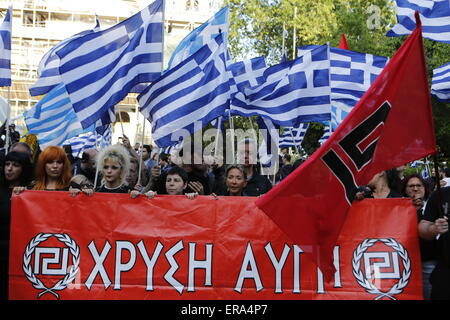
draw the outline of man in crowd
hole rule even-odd
[[[15,124],[10,124],[9,129],[10,144],[11,145],[15,143],[19,142],[20,138],[20,134],[19,132],[15,130]]]
[[[244,193],[249,196],[259,196],[267,192],[272,188],[272,184],[266,176],[261,175],[258,169],[256,158],[257,159],[256,143],[253,139],[245,138],[238,143],[238,164],[242,164],[246,172],[247,180],[247,184],[244,189]]]
[[[292,171],[293,167],[290,162],[291,162],[291,156],[288,154],[284,154],[282,157],[282,164],[280,172],[280,178],[281,180],[288,176]]]
[[[76,162],[74,166],[73,173],[75,175],[79,174],[83,175],[94,185],[96,170],[96,163],[95,159],[97,155],[98,151],[95,149],[88,149],[83,152],[82,157],[81,159]],[[98,187],[100,183],[100,179],[97,179],[97,185]]]
[[[437,190],[432,193],[427,203],[424,216],[419,225],[419,236],[426,240],[432,240],[437,239],[439,247],[441,253],[439,261],[431,275],[430,280],[432,287],[431,300],[450,300],[450,247],[448,229],[448,216],[450,213],[450,187],[445,187],[440,190],[442,191]]]

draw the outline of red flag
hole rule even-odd
[[[349,48],[344,32],[341,37],[341,42],[340,40],[339,48],[349,50]]]
[[[260,208],[297,244],[313,259],[320,268],[327,280],[331,280],[334,270],[332,252],[358,186],[367,184],[375,173],[396,167],[436,152],[434,130],[421,31],[420,21],[415,31],[410,35],[366,93],[329,139],[300,167],[265,195],[256,201],[256,205]]]

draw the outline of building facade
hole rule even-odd
[[[84,30],[92,29],[95,25],[95,15],[99,18],[101,29],[106,29],[126,19],[136,13],[149,4],[153,0],[75,0],[18,0],[10,1],[0,0],[0,13],[2,21],[8,6],[13,5],[11,57],[12,86],[0,88],[0,95],[9,101],[11,108],[11,117],[16,118],[15,122],[18,128],[24,130],[24,120],[19,118],[22,113],[35,105],[43,97],[34,97],[30,96],[28,89],[37,80],[37,67],[43,55],[60,41]],[[180,41],[192,30],[208,19],[221,8],[223,0],[166,0],[165,12],[164,61],[166,65],[171,54]],[[138,111],[138,105],[135,94],[130,94],[116,106],[116,114],[121,113],[121,117],[118,116],[113,131],[113,142],[117,141],[118,137],[122,136],[122,125],[118,123],[121,118],[125,134],[129,137],[132,142],[141,142],[144,119]],[[151,129],[148,120],[145,126],[144,143],[151,143],[150,135]]]

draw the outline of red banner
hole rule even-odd
[[[327,284],[313,263],[304,257],[301,244],[296,245],[261,211],[254,204],[255,198],[239,197],[220,197],[217,201],[212,197],[202,196],[192,201],[182,196],[158,196],[151,200],[141,197],[132,200],[128,195],[96,193],[92,198],[82,195],[72,198],[68,192],[28,191],[13,197],[11,234],[9,299],[33,299],[49,300],[94,299],[183,299],[196,300],[225,299],[229,300],[264,299],[422,299],[421,270],[418,242],[416,212],[409,199],[364,200],[353,205],[334,251],[334,262],[337,270],[332,281]]]

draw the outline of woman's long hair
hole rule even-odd
[[[48,178],[46,172],[46,164],[55,160],[63,162],[63,166],[62,173],[57,184],[56,189],[63,189],[68,187],[72,176],[70,162],[65,152],[61,147],[53,146],[47,146],[40,154],[36,166],[36,182],[33,190],[45,190],[48,182]]]
[[[30,159],[28,155],[20,152],[13,151],[8,153],[5,157],[4,163],[8,161],[16,162],[20,164],[22,168],[22,171],[19,180],[19,186],[29,186],[32,180],[33,174],[32,169],[32,165]],[[0,174],[0,187],[5,187],[3,188],[9,187],[9,183],[6,179],[5,174],[4,167],[3,167]]]

